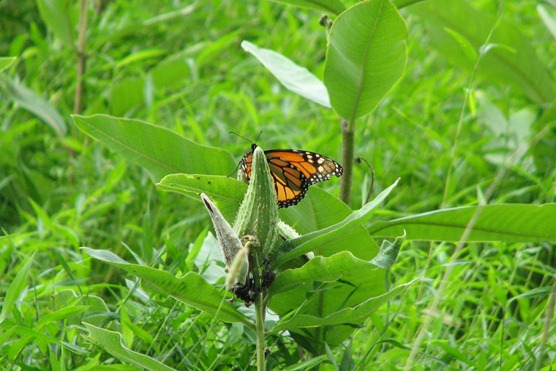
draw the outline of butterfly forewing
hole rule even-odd
[[[282,149],[264,151],[267,159],[274,182],[277,196],[278,206],[282,208],[288,207],[296,204],[302,200],[306,193],[309,186],[318,182],[328,180],[334,175],[338,177],[342,175],[343,171],[342,167],[336,162],[329,158],[316,153],[302,150]],[[245,176],[248,182],[251,176],[252,160],[252,153],[256,145],[253,145],[251,151],[244,155],[241,161],[241,169]]]

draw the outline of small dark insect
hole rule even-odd
[[[262,278],[261,287],[258,289],[255,284],[254,280],[252,276],[249,277],[244,285],[236,284],[231,290],[235,295],[239,299],[243,301],[246,307],[248,307],[254,302],[256,294],[262,292],[266,292],[274,280],[276,276],[269,261],[267,259],[262,266]]]

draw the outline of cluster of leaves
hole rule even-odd
[[[207,232],[208,219],[198,201],[159,192],[151,185],[171,173],[230,174],[236,163],[228,152],[190,144],[182,136],[203,144],[234,142],[227,132],[263,133],[265,146],[299,147],[339,155],[340,141],[336,114],[295,96],[280,87],[240,50],[240,43],[263,63],[289,89],[300,94],[272,69],[275,53],[254,45],[276,50],[316,72],[322,66],[326,33],[314,22],[319,14],[263,3],[256,7],[221,0],[177,7],[149,2],[115,2],[88,9],[87,74],[76,79],[75,66],[82,57],[77,36],[79,3],[40,1],[0,4],[2,15],[33,9],[20,18],[10,17],[11,32],[1,40],[2,54],[18,56],[17,60],[1,60],[3,96],[0,112],[5,118],[0,135],[0,222],[7,235],[0,238],[2,275],[1,360],[7,367],[71,368],[128,362],[150,369],[181,368],[211,368],[232,364],[245,369],[253,362],[252,326],[234,310],[220,312],[223,294],[207,283],[222,283],[223,270],[215,261],[216,242]],[[335,349],[317,349],[294,330],[293,337],[309,350],[324,355],[306,362],[305,367],[342,357],[342,367],[376,361],[388,367],[410,365],[420,351],[423,367],[518,367],[549,364],[543,357],[554,346],[546,341],[554,331],[549,299],[553,293],[554,255],[552,250],[554,205],[489,205],[413,215],[447,206],[510,202],[541,204],[554,201],[555,129],[553,75],[542,61],[549,58],[521,33],[537,34],[539,16],[554,34],[553,9],[513,4],[497,15],[490,5],[432,1],[404,8],[410,27],[407,76],[365,122],[358,123],[355,152],[371,159],[376,173],[375,188],[385,189],[401,175],[402,181],[377,220],[347,240],[342,232],[331,236],[356,249],[366,261],[379,251],[370,237],[396,237],[405,233],[413,240],[440,240],[444,243],[408,243],[392,273],[397,282],[409,282],[418,274],[424,278],[391,306],[395,313],[366,310],[370,326],[355,333],[354,343]],[[299,206],[280,215],[304,235],[292,245],[298,255],[312,250],[329,257],[338,244],[311,244],[311,232],[327,229],[330,235],[344,219],[349,223],[350,210],[322,190],[313,189]],[[69,119],[80,79],[85,80],[84,112],[139,117],[158,125],[104,116],[74,119],[80,129],[122,155],[125,161],[84,138]],[[288,284],[309,280],[290,270],[275,281],[276,311],[285,315],[312,293],[310,289],[288,297]],[[283,367],[300,361],[289,336],[271,335],[269,366]],[[226,191],[223,213],[232,219],[246,186],[213,183],[215,192]],[[319,104],[331,106],[348,122],[363,114],[337,95],[344,80]],[[168,176],[158,187],[189,194],[207,188],[207,179],[189,179],[185,185]],[[354,170],[354,206],[367,197],[370,175]],[[307,6],[323,5],[332,18],[355,4],[349,1],[304,1]],[[283,320],[273,331],[305,327],[315,319],[300,316]],[[347,253],[333,255],[335,267],[358,265]],[[332,266],[318,257],[300,273],[320,271]],[[191,296],[206,299],[215,294],[216,309],[196,306]],[[384,291],[385,272],[381,269],[373,280],[377,295]],[[90,255],[133,273],[127,280],[109,265],[89,259]],[[202,312],[230,314],[226,326],[206,316]],[[203,278],[186,286],[179,278],[189,271]],[[318,282],[334,282],[346,273],[337,271]],[[547,31],[534,42],[543,46],[553,40]],[[281,36],[274,29],[289,30],[287,44]],[[78,250],[81,245],[112,252]],[[399,8],[413,1],[392,1]],[[136,276],[153,286],[140,287]],[[230,145],[235,156],[246,151]],[[336,317],[329,322],[336,324],[349,317]],[[331,61],[342,71],[342,61]]]

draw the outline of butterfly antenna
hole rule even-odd
[[[233,131],[229,131],[229,134],[232,134],[237,136],[251,143],[251,152],[257,147],[256,142],[258,140],[262,133],[262,130],[261,130],[256,138],[255,142],[254,142],[247,138]],[[235,173],[236,173],[239,168],[241,165],[241,161],[240,161],[234,170],[228,177],[230,177]]]
[[[358,157],[354,160],[358,163],[365,162],[369,168],[370,169],[371,177],[371,183],[366,197],[365,204],[369,202],[371,194],[373,189],[375,176],[373,167],[367,160],[362,157]]]
[[[255,140],[256,141],[251,141],[251,140],[233,131],[230,131],[229,133],[237,136],[247,141],[252,144],[255,144],[258,140],[262,134],[262,130],[261,130]]]
[[[259,141],[258,140],[262,134],[262,130],[261,130],[256,138],[255,143]]]
[[[233,131],[230,131],[229,133],[241,138],[247,141],[252,144],[254,143],[249,139]]]

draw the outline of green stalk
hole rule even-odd
[[[262,299],[262,293],[257,293],[255,297],[256,328],[256,341],[257,363],[257,370],[262,371],[266,370],[265,347],[264,322],[264,314],[265,308]]]
[[[341,177],[340,192],[340,199],[345,203],[349,205],[351,196],[351,190],[353,173],[354,159],[354,123],[349,123],[343,119],[341,124],[342,128],[342,154],[343,176]]]
[[[82,104],[84,92],[83,77],[85,72],[86,54],[86,42],[87,20],[87,16],[88,0],[81,0],[80,5],[80,13],[78,33],[77,52],[77,71],[76,78],[77,82],[74,100],[73,114],[80,114],[82,110]]]
[[[262,278],[260,274],[259,261],[259,255],[256,251],[253,255],[255,262],[254,261],[252,272],[255,284],[255,298],[254,302],[255,306],[256,343],[257,365],[257,371],[266,371],[265,346],[265,339],[264,324],[266,307],[263,301],[263,294],[261,289],[262,283]]]

